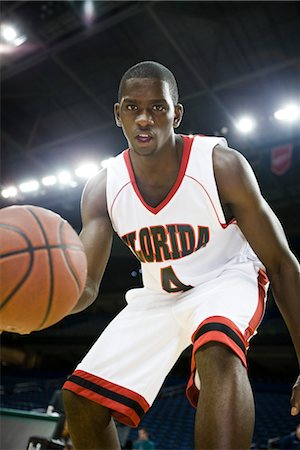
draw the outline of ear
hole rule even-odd
[[[115,103],[114,106],[114,113],[116,125],[119,127],[122,127],[122,123],[120,117],[120,105],[119,103]]]
[[[182,120],[184,109],[182,104],[178,103],[179,104],[175,105],[175,111],[173,125],[174,128],[178,128]]]

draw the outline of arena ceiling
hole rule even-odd
[[[120,78],[127,68],[142,60],[155,60],[168,66],[174,73],[178,81],[181,101],[185,108],[184,119],[179,132],[225,135],[231,145],[250,157],[260,146],[300,136],[300,127],[279,125],[273,116],[274,111],[288,102],[300,99],[300,2],[255,2],[149,1],[25,1],[1,1],[2,22],[15,23],[28,40],[12,52],[3,53],[3,41],[1,75],[2,107],[1,138],[2,186],[33,177],[40,177],[59,167],[72,167],[84,159],[103,160],[120,152],[126,145],[120,129],[116,128],[112,113]],[[247,136],[239,134],[234,125],[238,117],[246,113],[253,115],[258,123],[255,132]],[[94,7],[94,16],[83,13],[87,2]],[[60,200],[66,205],[69,194],[59,193]]]
[[[127,145],[121,131],[114,124],[113,105],[116,100],[119,81],[126,68],[142,60],[155,60],[171,68],[178,81],[181,101],[186,109],[179,132],[225,135],[229,143],[251,159],[264,146],[295,140],[300,142],[300,127],[278,123],[273,116],[274,111],[292,101],[300,102],[300,2],[278,1],[218,1],[93,1],[94,17],[83,14],[85,1],[1,1],[1,22],[16,24],[28,40],[11,52],[4,52],[5,45],[0,41],[1,55],[1,187],[49,174],[60,168],[73,168],[83,160],[100,161],[117,154]],[[37,204],[53,209],[66,217],[77,230],[80,226],[79,203],[82,185],[75,189],[54,190],[51,195],[24,197],[17,202]],[[126,262],[126,276],[120,277],[120,265],[114,259],[107,273],[106,285],[128,286],[128,277],[132,270],[138,270],[138,262]],[[299,194],[297,208],[287,205],[281,215],[290,234],[300,242],[299,211]],[[242,135],[235,129],[235,121],[244,114],[253,115],[257,122],[256,130],[250,135]],[[119,258],[129,257],[129,250],[115,242],[115,255]],[[1,206],[7,206],[15,201],[1,198]],[[300,190],[299,175],[293,174]],[[295,194],[292,205],[296,205]],[[286,189],[283,184],[278,190]]]

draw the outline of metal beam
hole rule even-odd
[[[178,45],[176,41],[170,34],[150,6],[146,6],[145,10],[146,9],[151,17],[155,23],[167,40],[171,45],[179,56],[189,70],[194,76],[205,91],[207,95],[209,95],[214,102],[223,112],[230,121],[231,123],[235,123],[234,117],[233,117],[228,109],[225,105],[210,88],[205,81],[199,74],[199,73],[181,48]]]
[[[73,71],[62,62],[60,58],[56,56],[52,56],[53,61],[60,67],[85,94],[89,99],[94,104],[103,111],[106,115],[111,116],[111,109],[106,107],[102,102],[98,100],[94,93],[77,77]]]
[[[55,147],[61,146],[85,136],[91,134],[95,132],[104,130],[115,125],[113,119],[112,120],[86,129],[82,131],[65,136],[44,144],[39,145],[31,148],[31,154],[46,150]],[[14,155],[9,156],[11,157],[6,158],[6,161],[15,159]],[[35,157],[32,157],[37,161],[39,160]],[[24,150],[22,149],[22,150],[24,154]]]
[[[117,13],[113,16],[101,21],[90,28],[82,31],[52,47],[47,48],[43,51],[21,62],[6,70],[3,70],[2,81],[7,80],[16,75],[21,73],[38,64],[44,61],[49,57],[54,56],[78,43],[90,38],[99,33],[141,12],[144,8],[144,2],[139,2],[132,5],[129,3],[128,8]]]
[[[4,130],[2,131],[3,137],[7,142],[9,146],[10,145],[13,146],[16,151],[17,151],[18,155],[15,154],[13,155],[14,157],[13,159],[19,158],[19,155],[21,155],[30,161],[37,167],[40,169],[44,170],[47,166],[41,161],[30,153],[26,152],[25,148],[24,148],[12,137]],[[5,161],[7,161],[11,159],[11,157],[5,159]]]
[[[300,57],[291,58],[286,60],[282,62],[277,63],[267,67],[268,68],[260,69],[255,71],[224,82],[214,85],[216,86],[211,87],[211,91],[215,93],[235,86],[270,74],[278,72],[292,66],[298,66],[300,63]],[[195,92],[184,97],[184,100],[189,100],[207,94],[207,90],[203,89]]]

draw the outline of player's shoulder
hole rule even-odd
[[[84,193],[91,195],[92,194],[96,194],[96,195],[100,194],[103,190],[105,191],[107,176],[107,169],[103,168],[90,178],[88,180],[84,188]]]
[[[213,160],[214,170],[220,172],[224,175],[228,174],[228,175],[236,172],[238,173],[243,172],[248,164],[244,156],[238,151],[230,147],[218,144],[214,147],[213,154]]]
[[[83,190],[81,204],[82,208],[94,209],[95,212],[101,213],[101,211],[106,210],[106,189],[107,169],[105,168],[98,172],[88,180]]]

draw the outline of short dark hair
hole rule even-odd
[[[136,78],[156,78],[167,82],[169,86],[171,96],[175,106],[178,102],[179,95],[178,92],[178,88],[176,80],[172,72],[166,67],[161,64],[154,61],[143,61],[133,66],[126,71],[123,76],[121,80],[119,85],[118,96],[119,101],[121,100],[123,87],[125,82],[129,79]]]

